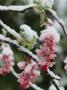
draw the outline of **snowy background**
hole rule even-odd
[[[38,14],[36,13],[35,12],[35,11],[31,9],[32,10],[27,11],[24,13],[11,12],[9,11],[10,12],[5,12],[1,11],[0,13],[0,17],[6,24],[11,26],[11,27],[16,29],[18,31],[19,26],[23,23],[25,23],[31,26],[32,28],[33,29],[38,32],[39,32],[40,28],[39,30],[40,22],[39,23],[40,19],[40,18]],[[63,66],[64,68],[64,64],[63,61],[65,58],[66,55],[67,57],[67,41],[65,37],[63,37],[62,31],[61,27],[56,23],[58,22],[54,22],[54,24],[57,28],[58,29],[60,34],[61,34],[60,49],[60,54],[58,55],[58,59],[56,60],[56,64],[53,68],[53,70],[56,74],[60,75],[62,79],[61,78],[60,85],[61,85],[65,87],[65,90],[67,90],[67,74],[65,72]],[[15,78],[10,74],[5,77],[0,76],[0,90],[20,90],[19,87],[18,83],[17,83]],[[66,31],[67,29],[67,0],[54,0],[54,2],[53,9],[56,10],[57,13],[60,18],[62,18],[65,24]],[[31,1],[29,0],[0,0],[0,5],[24,5],[29,3]],[[50,83],[49,84],[49,79],[46,75],[46,73],[42,74],[44,75],[46,79],[40,79],[40,83],[38,83],[39,86],[47,89],[44,90],[48,90],[49,85]],[[15,54],[17,61],[18,59],[18,58],[22,57],[16,53],[16,56]],[[28,90],[32,90],[34,89],[30,89]]]

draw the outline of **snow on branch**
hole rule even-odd
[[[67,36],[67,32],[65,31],[64,22],[60,19],[55,11],[51,9],[47,10],[51,13],[60,25],[62,28],[65,35],[66,36]]]
[[[11,67],[11,71],[13,75],[17,78],[19,78],[19,76],[15,71],[13,68],[14,67]]]
[[[52,71],[48,69],[48,71],[47,71],[50,76],[54,79],[58,80],[62,79],[57,75],[55,75]]]
[[[36,90],[45,90],[43,89],[42,89],[35,84],[31,84],[31,87],[35,89]]]
[[[53,84],[56,88],[56,90],[60,90],[59,86],[57,84],[54,79],[50,78]]]
[[[0,41],[1,41],[11,44],[15,45],[19,50],[25,53],[36,61],[38,62],[39,60],[39,58],[34,54],[26,48],[24,46],[20,46],[17,42],[16,40],[13,40],[9,38],[4,36],[5,35],[0,35]]]
[[[49,75],[51,81],[56,88],[57,90],[61,90],[60,89],[55,80],[60,80],[60,77],[56,75],[51,71],[48,69],[48,71],[47,71]]]
[[[29,9],[34,8],[32,7],[36,5],[34,4],[28,4],[30,5],[25,5],[21,6],[23,5],[19,5],[15,6],[17,5],[8,6],[4,6],[0,5],[0,11],[13,11],[20,12],[24,12]]]
[[[4,24],[4,23],[0,18],[0,25],[8,32],[18,39],[20,39],[21,41],[22,38],[20,34],[15,31],[15,30],[8,26],[9,25]]]

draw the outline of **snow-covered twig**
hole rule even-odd
[[[13,11],[20,12],[24,12],[29,9],[33,8],[35,5],[36,4],[30,4],[28,5],[18,5],[8,6],[4,6],[0,5],[0,11]]]
[[[24,46],[20,46],[17,42],[16,40],[13,40],[4,36],[5,35],[0,35],[0,41],[1,41],[11,44],[15,45],[19,50],[25,53],[32,58],[37,62],[39,61],[39,58],[34,54],[26,48]]]
[[[52,14],[57,21],[61,26],[65,35],[66,36],[67,36],[67,32],[65,31],[64,22],[60,19],[59,18],[57,14],[54,10],[50,9],[48,11]]]
[[[56,88],[58,90],[60,90],[59,86],[57,84],[54,79],[53,80],[50,76],[50,78],[53,84]]]
[[[21,41],[22,38],[20,34],[15,31],[15,30],[8,26],[9,25],[4,24],[4,23],[0,18],[0,25],[8,32],[18,39],[20,39]]]
[[[37,61],[38,63],[39,59],[36,55],[31,52],[26,48],[22,46],[20,46],[18,47],[20,51],[22,51],[26,53],[32,58],[36,61]]]
[[[36,90],[45,90],[43,89],[42,89],[35,84],[31,84],[31,87],[35,89]]]
[[[48,69],[48,71],[47,71],[50,76],[54,79],[58,80],[62,79],[57,75],[55,75],[52,71]]]
[[[11,71],[13,75],[17,78],[20,76],[15,72],[16,71],[12,68],[14,67],[11,67]]]
[[[48,71],[47,71],[49,75],[51,82],[53,83],[57,90],[61,90],[60,89],[56,82],[54,81],[56,80],[60,80],[60,77],[56,75],[51,71],[48,69]]]

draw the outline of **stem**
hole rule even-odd
[[[20,40],[22,39],[21,35],[18,33],[13,29],[8,26],[9,25],[4,24],[4,23],[0,18],[0,24],[4,29],[15,37]]]
[[[13,75],[17,78],[20,77],[18,75],[13,68],[14,67],[11,67],[11,71]]]
[[[48,69],[47,73],[48,71],[48,73],[53,79],[60,80],[60,77],[59,76],[54,74],[51,70]]]
[[[21,5],[17,6],[19,5],[15,6],[17,5],[8,6],[4,6],[0,5],[0,11],[10,11],[19,12],[23,12],[24,14],[25,11],[30,9],[34,7],[36,5],[34,4],[30,4],[28,5],[22,5],[24,6]]]
[[[56,88],[58,90],[60,90],[59,86],[57,85],[55,81],[51,78],[50,78],[52,82]]]
[[[61,19],[58,18],[60,17],[58,17],[56,12],[53,10],[51,9],[47,10],[51,13],[60,25],[62,28],[65,35],[66,36],[67,36],[67,32],[65,30],[64,24]]]
[[[42,89],[35,84],[31,84],[31,87],[35,89],[36,90],[45,90],[43,89]]]
[[[22,46],[18,46],[20,51],[22,51],[29,55],[31,57],[36,61],[38,62],[39,60],[39,58],[34,54],[26,48]]]
[[[51,82],[53,83],[57,90],[61,90],[60,89],[56,82],[55,83],[55,79],[58,80],[60,80],[59,76],[58,79],[55,74],[51,71],[48,69],[48,71],[47,71],[49,75]]]
[[[11,44],[15,45],[19,50],[25,53],[32,58],[37,62],[39,61],[39,58],[34,54],[26,48],[24,46],[20,46],[17,42],[16,40],[13,40],[9,38],[6,38],[4,35],[0,35],[0,41],[1,41]]]

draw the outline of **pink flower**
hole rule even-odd
[[[20,86],[21,90],[24,90],[30,87],[31,83],[33,83],[34,80],[36,76],[35,74],[21,74],[19,77],[18,81],[20,84]]]
[[[38,61],[40,62],[38,63],[40,67],[41,70],[46,71],[48,70],[48,68],[53,66],[55,64],[53,63],[49,60],[40,60],[42,61]]]
[[[67,56],[64,61],[65,65],[64,68],[67,73]]]
[[[41,30],[40,42],[41,40],[43,42],[46,38],[51,39],[49,38],[53,38],[53,42],[55,43],[59,43],[60,37],[56,30],[53,26],[48,26],[47,29],[46,29],[42,31]]]
[[[1,46],[2,51],[0,55],[0,73],[1,75],[5,75],[11,72],[10,71],[11,68],[14,64],[13,59],[14,59],[12,50],[11,49],[9,46],[4,47],[6,46],[2,47]],[[5,51],[6,50],[8,51]],[[10,51],[10,52],[9,53],[9,51]],[[6,52],[6,53],[5,54],[5,52]]]
[[[21,90],[23,90],[30,87],[30,84],[34,82],[38,75],[39,77],[40,75],[40,70],[39,72],[38,67],[36,63],[37,62],[35,62],[31,59],[29,60],[26,62],[25,61],[26,65],[25,63],[24,70],[23,71],[19,76],[18,83],[19,81]],[[24,64],[24,60],[23,62],[18,63],[18,66],[21,64],[22,67]],[[23,67],[19,69],[22,70],[23,68]]]
[[[49,67],[52,67],[54,63],[53,60],[56,56],[55,52],[56,54],[55,50],[54,50],[49,47],[46,47],[42,46],[44,47],[38,50],[36,50],[37,54],[41,59],[41,61],[39,61],[39,63],[41,70],[47,71]]]
[[[19,79],[17,80],[19,81],[21,90],[23,90],[30,87],[30,81],[31,81],[29,76],[25,74],[26,75],[20,75]]]
[[[53,60],[56,56],[57,50],[57,44],[59,43],[60,37],[58,33],[57,32],[54,27],[49,26],[48,28],[47,26],[47,29],[42,31],[41,33],[40,40],[42,42],[42,46],[40,47],[41,48],[36,50],[37,55],[41,58],[41,61],[39,61],[40,68],[45,71],[47,71],[48,68],[53,66],[54,63]]]
[[[21,71],[22,70],[23,70],[27,64],[24,60],[23,62],[19,62],[17,65]]]

